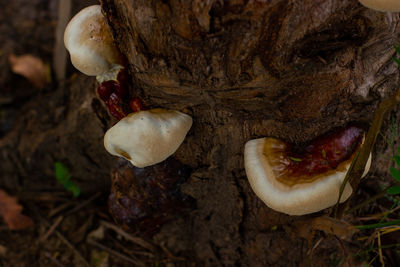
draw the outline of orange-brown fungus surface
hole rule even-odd
[[[343,163],[348,163],[352,158],[356,149],[361,143],[363,136],[363,130],[355,126],[351,126],[344,128],[339,128],[325,135],[319,137],[307,144],[303,145],[301,149],[294,149],[294,145],[286,144],[276,139],[271,138],[267,139],[264,149],[264,154],[267,158],[269,163],[272,167],[276,178],[281,182],[290,185],[311,182],[329,173],[342,168]]]

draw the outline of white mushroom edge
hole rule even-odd
[[[400,12],[400,0],[359,0],[360,3],[369,8],[374,10],[386,12]]]

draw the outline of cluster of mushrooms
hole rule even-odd
[[[143,110],[142,104],[134,98],[129,105],[132,112],[127,112],[126,106],[121,99],[124,94],[120,77],[124,69],[123,57],[115,46],[105,18],[99,4],[81,10],[70,22],[65,31],[64,39],[65,45],[70,53],[72,64],[84,74],[96,77],[100,84],[98,91],[100,98],[105,101],[112,115],[120,120],[105,133],[104,146],[109,153],[124,158],[140,169],[162,162],[175,152],[183,141],[192,124],[192,117],[178,111],[159,109]],[[277,211],[292,215],[302,215],[316,212],[334,205],[338,201],[339,191],[356,151],[363,144],[365,134],[361,127],[351,125],[344,128],[339,128],[300,147],[289,144],[274,138],[263,138],[247,141],[244,151],[244,160],[247,177],[254,192],[267,206]],[[359,0],[364,6],[380,11],[400,12],[400,0]],[[348,183],[339,202],[347,201],[353,190]],[[371,162],[370,155],[363,177],[368,172]]]
[[[139,110],[132,108],[133,112],[124,116],[123,105],[119,105],[119,98],[124,94],[117,90],[120,86],[114,91],[104,92],[105,90],[98,91],[100,97],[105,101],[111,112],[120,121],[107,131],[104,138],[104,145],[107,151],[113,155],[122,157],[130,161],[134,166],[142,168],[159,163],[174,153],[183,141],[192,124],[192,117],[178,111],[161,109]],[[117,86],[120,82],[119,75],[124,69],[122,56],[114,44],[108,25],[99,5],[94,5],[85,8],[72,18],[67,27],[64,34],[64,42],[67,49],[70,53],[72,63],[78,70],[87,75],[96,77],[100,84],[99,89],[108,88],[104,84],[114,80]]]

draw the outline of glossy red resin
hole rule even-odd
[[[110,112],[113,116],[119,120],[120,120],[126,116],[128,115],[126,114],[128,113],[124,112],[122,99],[115,93],[112,93],[107,101],[105,101],[106,104]]]
[[[336,168],[344,161],[350,159],[353,154],[362,141],[363,137],[363,129],[355,126],[349,126],[349,127],[337,129],[330,133],[320,137],[314,140],[303,148],[300,152],[294,152],[292,148],[288,145],[287,152],[289,165],[282,174],[287,177],[310,176],[323,173]]]
[[[128,88],[128,80],[127,75],[125,69],[122,69],[117,76],[117,81],[111,80],[103,82],[97,87],[97,91],[99,96],[106,104],[108,108],[111,115],[120,120],[129,114],[131,111],[136,112],[144,109],[142,101],[138,98],[130,99]]]
[[[111,80],[102,83],[97,87],[97,91],[100,98],[101,99],[105,102],[106,101],[110,98],[110,95],[115,91],[115,87],[119,84],[115,81]]]
[[[130,107],[133,112],[137,112],[143,110],[145,110],[145,108],[140,98],[135,98],[137,97],[133,98],[130,102]]]

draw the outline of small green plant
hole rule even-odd
[[[80,187],[75,184],[71,179],[71,176],[69,170],[63,163],[59,162],[55,162],[55,165],[54,163],[56,177],[60,184],[62,184],[65,189],[73,194],[74,197],[78,197],[80,195],[81,191]]]
[[[390,169],[390,173],[393,178],[398,182],[400,182],[400,170],[396,168],[392,167]],[[395,195],[400,194],[400,187],[399,185],[395,185],[388,188],[387,191],[388,194]],[[397,150],[397,154],[394,155],[393,159],[398,168],[399,166],[400,168],[400,147],[398,147]]]
[[[400,46],[397,44],[394,45],[397,55],[400,57]],[[395,57],[392,58],[392,59],[399,67],[400,69],[400,59],[399,59]]]
[[[398,124],[395,117],[392,117],[391,122],[388,127],[388,130],[386,134],[384,134],[381,132],[379,133],[380,135],[389,147],[394,147],[396,140],[398,140],[400,136],[400,130]]]
[[[378,259],[383,267],[385,260],[383,256],[382,251],[386,249],[392,249],[396,250],[400,247],[400,243],[388,244],[382,244],[380,237],[400,230],[400,219],[398,211],[400,207],[400,202],[399,198],[400,192],[400,147],[398,147],[396,152],[393,157],[395,167],[391,167],[389,171],[392,177],[396,180],[396,184],[385,189],[378,195],[381,197],[385,196],[392,204],[390,208],[381,213],[369,217],[374,218],[379,221],[372,224],[354,226],[360,230],[373,230],[372,234],[368,237],[362,237],[359,239],[367,240],[367,247],[362,250],[358,256],[365,259],[370,259],[372,258],[366,266],[372,266],[372,263]]]

